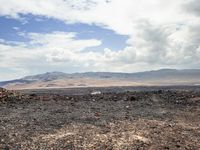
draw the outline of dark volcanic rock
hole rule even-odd
[[[85,149],[89,150],[98,149],[181,149],[200,149],[200,135],[199,137],[200,129],[200,92],[194,90],[188,91],[162,90],[162,92],[157,90],[153,91],[129,92],[111,92],[92,95],[89,93],[81,95],[74,95],[58,94],[52,92],[46,93],[21,94],[17,92],[4,90],[2,91],[6,96],[0,102],[0,149],[19,149],[26,150],[31,149],[35,150],[40,149]]]

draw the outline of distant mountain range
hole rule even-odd
[[[137,86],[160,85],[200,85],[200,69],[186,69],[182,70],[170,69],[163,69],[159,70],[133,73],[122,73],[100,72],[95,72],[75,73],[69,74],[61,72],[47,72],[47,73],[24,77],[24,78],[13,80],[8,81],[0,82],[0,86],[5,88],[12,89],[27,89],[50,88],[58,88],[81,87],[93,87],[116,86]]]

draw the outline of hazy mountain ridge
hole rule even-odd
[[[119,73],[105,72],[92,72],[78,73],[74,73],[70,74],[61,72],[47,72],[47,73],[30,76],[27,76],[23,78],[9,81],[0,82],[0,86],[8,88],[33,88],[60,87],[93,86],[119,86],[150,85],[180,85],[194,85],[200,83],[200,69],[186,69],[182,70],[170,69],[163,69],[157,70],[142,72],[132,73],[123,73],[117,72]]]

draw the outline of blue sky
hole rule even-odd
[[[68,0],[43,0],[39,1],[31,0],[0,0],[3,5],[0,5],[0,81],[18,78],[28,75],[43,73],[50,71],[60,71],[70,73],[75,72],[98,71],[121,72],[134,72],[167,68],[174,68],[178,69],[191,68],[199,68],[200,64],[200,9],[198,9],[200,5],[199,0],[167,0],[139,0],[78,0],[74,1]]]
[[[71,24],[67,24],[62,21],[56,19],[46,18],[45,17],[30,15],[22,15],[20,16],[24,19],[20,20],[16,20],[5,16],[0,17],[1,26],[0,31],[0,38],[9,41],[17,41],[26,42],[28,39],[19,35],[20,32],[24,32],[29,33],[27,32],[42,33],[50,33],[55,31],[68,32],[74,32],[78,33],[76,39],[89,39],[94,38],[102,41],[101,45],[94,48],[93,46],[93,49],[97,50],[101,50],[105,48],[107,48],[115,50],[120,50],[125,48],[127,44],[126,43],[128,36],[124,35],[120,35],[111,30],[99,27],[93,24],[91,25],[80,23]]]

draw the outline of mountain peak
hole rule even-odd
[[[55,80],[56,79],[65,77],[67,74],[66,73],[54,71],[55,72],[47,72],[43,74],[40,74],[31,76],[27,76],[21,79],[26,80],[39,80],[46,81]]]
[[[60,87],[64,88],[71,87],[80,87],[82,86],[86,87],[105,86],[121,86],[156,85],[195,85],[200,83],[200,69],[187,69],[183,70],[169,69],[162,69],[160,70],[156,70],[143,72],[133,73],[123,73],[101,72],[95,72],[75,73],[69,74],[61,72],[56,71],[52,72],[48,72],[41,74],[30,76],[25,77],[20,79],[10,81],[0,82],[0,86],[16,89],[19,87],[22,88],[39,88]]]

